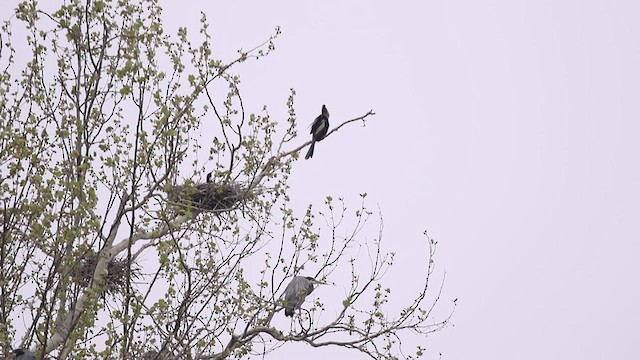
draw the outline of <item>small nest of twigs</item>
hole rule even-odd
[[[127,276],[129,275],[132,280],[141,278],[141,269],[133,265],[128,269],[128,263],[126,259],[112,259],[107,266],[108,273],[105,279],[105,293],[112,295],[125,292],[127,285]],[[77,284],[83,287],[88,287],[94,275],[95,269],[99,258],[97,254],[93,254],[84,257],[78,261],[71,271],[71,276]]]
[[[190,185],[180,185],[170,187],[167,193],[172,204],[185,208],[193,208],[194,210],[218,213],[233,211],[253,197],[254,193],[248,190],[241,184],[232,182],[222,183],[215,183],[201,183]]]

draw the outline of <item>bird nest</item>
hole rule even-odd
[[[127,286],[127,274],[133,279],[139,279],[141,275],[141,269],[133,266],[129,267],[127,259],[112,259],[107,266],[108,273],[104,279],[107,294],[113,295],[124,292]],[[98,254],[91,254],[80,259],[71,270],[71,276],[74,281],[82,287],[88,287],[92,280],[99,257]]]
[[[231,211],[237,208],[248,200],[253,196],[253,192],[249,191],[241,184],[232,182],[226,183],[201,183],[190,185],[184,185],[172,186],[167,192],[170,202],[175,205],[185,208],[192,208],[200,211],[213,212],[218,213]]]

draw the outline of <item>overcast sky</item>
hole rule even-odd
[[[420,232],[425,229],[439,241],[437,260],[440,271],[447,270],[444,300],[459,299],[452,326],[426,340],[430,355],[442,353],[442,359],[640,359],[639,231],[640,206],[640,1],[515,0],[392,2],[373,1],[201,2],[184,0],[167,6],[167,14],[178,23],[196,20],[200,9],[208,15],[221,52],[250,47],[262,41],[277,24],[283,32],[273,56],[242,68],[244,98],[258,111],[262,104],[268,105],[272,116],[283,116],[289,87],[297,89],[297,112],[311,122],[324,102],[330,108],[332,125],[374,109],[377,115],[363,128],[353,126],[317,145],[314,160],[303,162],[293,170],[293,197],[301,203],[320,203],[324,195],[346,196],[355,205],[357,194],[366,191],[384,213],[387,246],[399,253],[399,267],[391,276],[411,278],[411,262],[424,258],[413,250],[421,244]],[[334,352],[306,348],[304,359],[319,359]]]
[[[413,263],[425,257],[414,250],[423,245],[422,230],[439,241],[436,276],[447,274],[442,306],[445,311],[454,298],[459,298],[451,326],[423,341],[430,359],[442,352],[442,359],[640,359],[639,225],[640,202],[640,1],[549,0],[419,1],[281,1],[274,2],[165,0],[167,28],[183,25],[196,26],[202,9],[210,20],[217,51],[228,59],[240,48],[249,49],[267,39],[277,25],[283,29],[274,54],[265,59],[238,67],[246,107],[256,113],[266,104],[272,117],[285,119],[285,103],[291,87],[297,89],[296,109],[305,129],[325,103],[331,113],[332,126],[373,109],[377,114],[365,126],[354,125],[318,144],[313,160],[302,161],[293,169],[291,197],[299,204],[321,204],[325,195],[344,196],[356,207],[359,193],[368,192],[371,206],[379,206],[384,215],[386,249],[398,252],[398,267],[389,275],[396,280],[393,296],[410,296],[402,288],[411,282]],[[355,359],[357,354],[302,347],[294,349],[305,359],[319,359],[338,354]],[[282,348],[274,357],[286,356]]]
[[[459,298],[452,326],[426,339],[430,357],[441,352],[443,359],[640,359],[639,231],[640,205],[640,1],[490,0],[402,2],[370,1],[208,2],[184,1],[167,8],[178,24],[197,18],[200,9],[207,13],[221,49],[249,48],[267,36],[276,24],[284,31],[273,56],[242,69],[244,99],[256,107],[267,104],[273,116],[284,113],[284,103],[290,87],[297,89],[297,114],[311,122],[324,102],[330,110],[332,125],[374,109],[377,115],[364,128],[352,127],[318,144],[313,161],[301,162],[292,175],[295,201],[319,203],[326,194],[347,196],[355,206],[356,194],[366,191],[384,212],[386,245],[399,253],[400,265],[391,276],[410,278],[411,262],[424,258],[414,252],[424,228],[439,241],[437,260],[440,271],[447,270],[444,301]],[[335,352],[296,348],[307,359],[320,359]]]

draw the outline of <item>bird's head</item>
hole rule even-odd
[[[310,281],[312,284],[317,285],[327,285],[328,283],[326,281],[322,280],[316,280],[315,278],[311,277],[306,277],[306,279]]]
[[[330,115],[325,105],[323,105],[322,108],[322,115],[323,115],[328,119]]]

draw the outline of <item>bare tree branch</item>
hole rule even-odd
[[[260,172],[254,179],[250,184],[249,189],[253,188],[259,184],[265,176],[271,172],[281,161],[283,159],[297,153],[304,148],[310,145],[313,142],[310,140],[301,145],[287,152],[279,154],[270,158],[267,162],[262,168]],[[353,122],[362,120],[364,122],[367,117],[375,115],[376,114],[371,110],[363,115],[343,122],[338,126],[332,129],[325,137],[326,138],[336,132],[341,128],[346,125]]]

